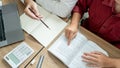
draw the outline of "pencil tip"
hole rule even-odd
[[[50,28],[47,29],[52,30]]]

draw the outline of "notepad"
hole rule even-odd
[[[79,32],[78,32],[76,37],[74,37],[76,38],[72,40],[70,45],[68,47],[67,42],[67,40],[64,34],[64,33],[52,44],[48,50],[48,51],[54,55],[59,59],[69,68],[90,68],[88,67],[87,67],[86,63],[82,61],[81,55],[82,57],[83,53],[87,52],[88,53],[94,51],[99,51],[105,54],[106,55],[108,55],[107,52],[100,47],[95,43],[92,41],[87,39],[84,35]]]
[[[24,14],[23,14],[20,16],[22,28],[29,34],[32,36],[40,43],[44,46],[47,47],[58,35],[58,33],[59,35],[61,31],[62,32],[67,25],[67,23],[65,22],[57,16],[46,11],[45,9],[40,6],[38,6],[39,11],[42,17],[41,20],[45,22],[44,23],[48,25],[50,29],[46,28],[46,26],[40,21],[33,19],[28,16]]]

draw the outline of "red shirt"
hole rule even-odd
[[[88,11],[89,15],[89,17],[87,21],[88,22],[83,23],[88,27],[85,27],[94,33],[98,35],[104,39],[111,43],[117,47],[120,48],[120,14],[115,12],[115,1],[113,0],[78,0],[77,4],[76,5],[73,10],[73,12],[77,12],[81,14],[81,15],[85,14],[83,13]]]

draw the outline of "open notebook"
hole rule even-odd
[[[64,33],[58,38],[57,39],[48,49],[48,51],[54,55],[58,58],[66,65],[70,68],[87,68],[86,64],[80,60],[82,59],[81,56],[84,52],[98,51],[102,52],[107,55],[107,52],[105,51],[101,48],[95,43],[87,39],[85,36],[78,32],[78,33],[75,39],[74,38],[69,46],[67,44],[67,40],[64,35]],[[32,19],[26,15],[25,14],[21,15],[20,20],[21,18],[21,23],[22,27],[25,31],[31,35],[39,42],[44,46],[47,47],[60,33],[61,32],[62,32],[67,25],[68,24],[55,15],[52,14],[43,9],[42,7],[38,6],[39,11],[42,16],[43,16],[42,20],[50,27],[50,29],[46,28],[47,27],[43,25],[41,21],[39,21]]]
[[[82,58],[80,57],[84,54],[82,53],[94,51],[99,51],[105,54],[106,55],[108,55],[107,52],[100,47],[95,43],[89,40],[82,34],[78,32],[77,37],[76,35],[75,39],[72,40],[70,45],[68,47],[67,42],[67,40],[65,36],[64,37],[64,33],[52,44],[48,50],[48,51],[54,55],[59,59],[67,66],[70,68],[86,68],[90,68],[88,67],[87,66],[85,62],[82,62]]]
[[[42,7],[38,6],[39,11],[43,18],[40,20],[42,20],[48,25],[50,29],[49,29],[44,25],[43,24],[41,21],[35,20],[24,14],[20,16],[22,28],[28,33],[33,36],[36,40],[44,46],[46,47],[54,40],[57,35],[58,37],[58,35],[67,25],[68,24],[61,19],[55,15],[52,14],[48,12],[44,9]]]

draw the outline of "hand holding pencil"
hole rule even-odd
[[[27,4],[25,10],[24,10],[27,15],[34,19],[41,21],[43,24],[44,25],[49,29],[50,29],[48,25],[44,23],[45,22],[41,20],[42,17],[40,15],[38,10],[37,5],[34,1],[31,1],[27,2]]]
[[[30,0],[26,2],[26,7],[24,11],[27,15],[34,19],[39,20],[41,17],[38,10],[37,5],[34,1]]]

